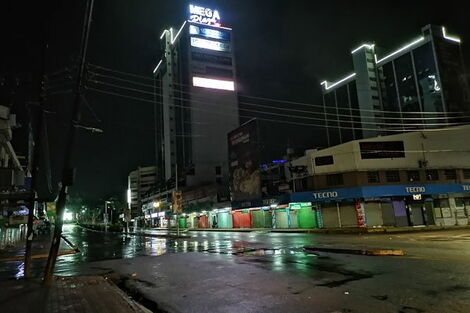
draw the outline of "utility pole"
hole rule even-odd
[[[63,216],[67,198],[68,187],[73,184],[74,172],[72,161],[73,150],[77,133],[77,125],[81,118],[81,100],[83,84],[83,78],[85,70],[86,58],[93,10],[94,0],[88,0],[86,5],[85,16],[83,24],[80,53],[80,60],[75,89],[75,96],[73,108],[73,114],[69,125],[68,134],[64,156],[64,164],[60,189],[56,205],[56,222],[53,237],[47,262],[44,275],[44,283],[48,285],[52,283],[54,269],[60,244],[60,239],[62,234]]]
[[[44,119],[44,110],[45,95],[44,95],[46,63],[47,35],[46,22],[43,20],[42,27],[42,32],[43,40],[41,50],[40,81],[40,85],[38,89],[38,104],[30,102],[30,131],[32,132],[33,152],[31,163],[31,185],[30,189],[31,193],[28,205],[29,212],[28,210],[27,232],[25,249],[24,268],[24,277],[30,277],[31,267],[32,243],[34,235],[33,230],[33,217],[37,194],[37,184],[39,172],[39,162],[41,139],[43,135]]]

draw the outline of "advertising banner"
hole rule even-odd
[[[252,120],[228,134],[229,161],[231,196],[231,201],[247,201],[261,198],[261,185],[259,165],[258,144],[258,129],[256,120]]]

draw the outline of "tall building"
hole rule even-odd
[[[168,28],[161,33],[162,58],[154,70],[158,97],[157,108],[160,119],[156,124],[160,126],[157,147],[160,148],[157,167],[162,169],[159,174],[161,182],[175,181],[177,176],[179,181],[184,186],[195,186],[207,183],[221,182],[222,177],[228,177],[227,133],[239,125],[238,104],[235,80],[235,62],[232,29],[223,26],[220,11],[193,5],[189,5],[189,18],[178,29]]]
[[[131,211],[131,216],[133,217],[142,216],[142,211],[141,209],[142,205],[142,201],[145,196],[151,189],[155,187],[156,179],[156,169],[153,165],[148,167],[140,167],[136,170],[129,173],[128,178],[128,184],[127,197],[129,208]]]
[[[451,112],[460,112],[470,110],[470,96],[461,53],[460,38],[448,35],[445,27],[429,25],[422,28],[421,35],[398,49],[386,54],[381,53],[374,43],[364,44],[351,51],[354,72],[335,82],[322,81],[323,100],[329,145],[341,143],[356,139],[369,138],[379,135],[396,133],[405,130],[451,126],[461,121]]]

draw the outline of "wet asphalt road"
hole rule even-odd
[[[93,268],[94,261],[116,260],[125,259],[138,264],[139,257],[181,254],[212,255],[226,258],[237,264],[243,264],[267,271],[295,276],[313,282],[317,286],[334,289],[339,289],[347,295],[355,292],[374,300],[397,304],[397,312],[435,312],[429,308],[438,307],[441,312],[470,312],[470,232],[466,230],[412,233],[391,235],[379,234],[358,235],[354,234],[343,235],[323,234],[274,233],[254,232],[246,233],[224,232],[188,232],[189,238],[177,239],[131,236],[90,231],[74,225],[65,225],[63,234],[81,250],[79,254],[59,257],[56,268],[56,275],[74,275],[83,273],[84,265]],[[375,257],[327,253],[310,254],[301,249],[306,245],[354,249],[404,249],[408,255],[402,257]],[[7,262],[0,265],[0,278],[17,277],[21,274],[21,262]],[[35,261],[33,270],[39,275],[42,271],[45,261]]]

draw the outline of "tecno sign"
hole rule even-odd
[[[417,186],[419,187],[405,187],[406,192],[409,193],[424,193],[426,192],[426,188],[421,186]]]
[[[325,192],[313,193],[313,197],[316,199],[333,198],[337,198],[338,196],[338,192],[334,191],[330,192]]]
[[[218,11],[219,10],[214,10],[212,9],[194,5],[189,5],[189,9],[190,13],[189,21],[192,22],[210,25],[216,26],[220,26],[220,15]]]

